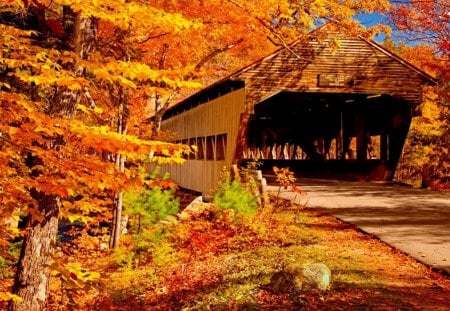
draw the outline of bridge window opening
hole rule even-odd
[[[192,145],[196,146],[197,145],[196,138],[190,138],[188,141],[189,146],[194,146]],[[196,152],[194,153],[190,153],[188,158],[191,159],[195,159],[196,157]]]
[[[357,147],[357,141],[356,137],[349,137],[349,140],[348,147],[345,153],[345,159],[353,160],[356,159],[357,155],[356,153]]]
[[[197,146],[198,150],[197,151],[197,155],[196,159],[199,160],[204,160],[205,156],[204,158],[205,142],[205,138],[203,137],[197,137]]]
[[[183,139],[179,142],[182,144],[187,145],[189,144],[189,140],[187,139]],[[181,156],[185,159],[188,159],[189,157],[189,155],[187,154],[183,154],[183,156]]]
[[[372,136],[369,136],[368,142],[367,153],[367,158],[373,160],[377,159],[377,160],[381,159],[381,135],[376,135]]]
[[[206,139],[206,157],[205,155],[206,160],[214,160],[214,156],[215,140],[215,136],[207,136]]]
[[[330,145],[327,151],[326,155],[326,159],[328,160],[332,160],[337,159],[337,151],[336,140],[335,138],[331,140]]]
[[[306,155],[300,146],[297,146],[296,153],[296,159],[301,160],[305,159],[306,157]]]
[[[191,146],[196,146],[197,148],[196,152],[188,155],[184,155],[184,158],[192,160],[212,160],[221,161],[225,160],[226,155],[227,139],[227,134],[225,133],[223,134],[213,135],[205,137],[195,137],[187,139],[177,140],[176,139],[175,143],[184,144]]]
[[[216,138],[216,159],[217,161],[221,161],[225,160],[226,152],[227,138],[227,134],[218,134]]]

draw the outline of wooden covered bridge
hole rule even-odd
[[[180,135],[178,142],[198,146],[197,154],[192,154],[185,165],[166,167],[173,179],[182,187],[205,193],[215,188],[221,168],[236,163],[241,164],[253,159],[262,160],[264,170],[271,170],[273,165],[292,168],[298,176],[311,177],[377,180],[391,180],[402,150],[412,117],[418,114],[424,85],[432,81],[431,77],[411,64],[372,41],[363,38],[339,35],[337,46],[333,38],[318,40],[312,33],[308,40],[300,40],[234,73],[228,77],[200,91],[169,109],[163,118],[162,129],[173,131]]]

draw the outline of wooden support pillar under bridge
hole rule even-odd
[[[286,143],[284,144],[275,144],[270,146],[254,147],[248,147],[243,153],[243,159],[254,160],[262,160],[266,159],[279,160],[302,160],[306,159],[306,155],[298,144],[292,144]]]

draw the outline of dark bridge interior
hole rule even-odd
[[[299,176],[354,179],[383,180],[391,180],[401,153],[411,119],[411,109],[407,103],[396,99],[389,95],[377,94],[308,93],[281,92],[257,104],[248,129],[248,147],[244,153],[245,160],[263,160],[263,170],[271,170],[274,165],[291,167]]]

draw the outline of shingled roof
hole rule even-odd
[[[313,32],[305,39],[299,39],[263,58],[233,73],[178,103],[167,111],[165,118],[175,115],[235,89],[245,87],[247,106],[250,112],[261,101],[281,91],[362,94],[387,94],[417,106],[421,101],[422,85],[433,82],[433,78],[422,70],[376,43],[361,36],[356,37],[342,34],[331,33],[328,38],[320,39]]]

